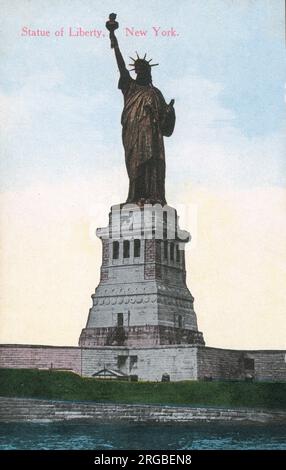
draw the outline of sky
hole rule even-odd
[[[142,56],[145,52],[160,66],[152,68],[153,82],[162,92],[167,102],[174,98],[177,118],[174,135],[165,139],[167,172],[166,179],[167,201],[181,213],[181,226],[192,233],[193,239],[187,252],[187,283],[194,297],[199,326],[209,346],[256,349],[286,348],[286,258],[285,33],[283,0],[186,0],[131,1],[59,0],[0,0],[0,128],[1,148],[0,175],[1,259],[0,342],[11,343],[76,345],[91,305],[90,297],[98,283],[101,258],[100,242],[95,236],[95,228],[106,225],[109,206],[125,200],[128,187],[121,137],[122,96],[117,87],[118,72],[104,25],[110,12],[115,11],[120,25],[117,35],[126,63],[136,50]],[[74,34],[80,26],[85,30],[102,30],[101,38],[68,36],[69,27]],[[29,37],[20,35],[23,28],[50,30],[50,37]],[[137,36],[127,35],[127,28],[148,33]],[[176,36],[167,36],[163,31],[175,31]],[[63,27],[64,36],[54,36]],[[157,37],[153,28],[160,29]]]

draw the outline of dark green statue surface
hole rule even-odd
[[[165,156],[163,136],[169,136],[173,133],[175,122],[174,99],[168,105],[159,89],[152,85],[151,67],[159,64],[150,64],[151,60],[145,60],[146,55],[142,58],[132,59],[136,77],[135,81],[127,69],[115,36],[114,31],[118,26],[114,14],[105,25],[110,32],[111,46],[114,50],[120,74],[118,87],[122,91],[124,98],[124,107],[121,120],[122,126],[122,136],[127,170],[129,178],[129,190],[127,202],[140,204],[149,203],[153,204],[157,203],[166,204],[165,195]]]

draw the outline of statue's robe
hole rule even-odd
[[[175,113],[173,107],[168,107],[161,92],[151,84],[147,85],[139,85],[136,81],[132,79],[127,69],[120,77],[118,87],[121,89],[124,96],[124,107],[121,120],[122,126],[122,137],[125,154],[125,159],[129,180],[129,191],[127,201],[129,203],[135,203],[140,202],[166,204],[165,195],[165,157],[163,136],[170,136],[174,130],[175,122]]]

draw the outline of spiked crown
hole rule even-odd
[[[136,54],[137,58],[135,59],[131,57],[130,58],[133,62],[133,63],[128,65],[132,67],[133,68],[129,70],[132,71],[134,71],[137,65],[143,65],[149,68],[149,69],[154,66],[158,66],[160,64],[151,64],[150,61],[151,63],[153,59],[146,60],[146,52],[143,58],[140,58],[136,50]]]

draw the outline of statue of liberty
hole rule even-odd
[[[122,91],[124,98],[124,107],[121,120],[122,128],[122,137],[125,154],[125,159],[129,180],[129,190],[127,202],[141,205],[158,203],[162,205],[166,204],[165,193],[165,156],[163,136],[171,136],[174,130],[175,122],[174,100],[167,104],[160,90],[152,85],[151,67],[158,65],[149,63],[153,60],[146,60],[146,53],[142,59],[137,55],[136,59],[131,58],[134,63],[130,64],[137,75],[135,81],[127,69],[118,45],[114,30],[118,28],[115,14],[111,14],[106,24],[107,28],[110,32],[111,46],[114,50],[120,74],[118,88]]]

